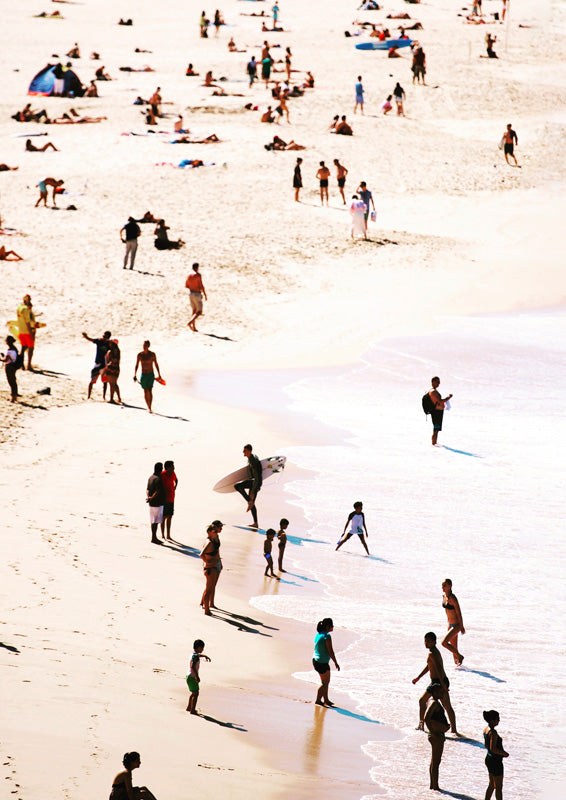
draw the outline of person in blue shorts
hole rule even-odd
[[[362,116],[364,112],[364,91],[362,81],[362,76],[359,75],[356,82],[355,87],[355,103],[354,114],[355,114],[359,105],[361,110]]]

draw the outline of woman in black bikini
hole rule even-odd
[[[433,700],[426,712],[424,718],[424,722],[429,732],[428,737],[431,747],[431,760],[429,769],[430,777],[430,790],[439,790],[438,779],[439,767],[443,753],[445,738],[445,733],[449,730],[450,726],[446,718],[443,707],[439,701],[444,693],[444,689],[439,681],[433,681],[427,688],[427,692],[432,696]]]
[[[442,584],[442,588],[444,593],[443,598],[442,605],[446,612],[448,623],[448,631],[442,642],[442,646],[452,652],[456,666],[460,666],[465,658],[458,650],[458,633],[465,634],[465,630],[460,607],[457,598],[452,592],[452,579],[446,579]]]
[[[135,752],[125,753],[123,759],[124,771],[118,773],[113,780],[111,793],[108,800],[156,800],[151,791],[146,787],[133,787],[131,774],[133,769],[138,768],[142,762],[139,753]]]
[[[205,589],[201,601],[205,615],[211,615],[210,607],[214,605],[214,592],[219,573],[218,570],[220,543],[218,536],[218,529],[213,523],[207,527],[207,539],[200,553],[200,557],[204,563]]]
[[[496,800],[502,800],[502,790],[504,770],[503,765],[503,759],[510,755],[503,749],[502,740],[495,729],[499,723],[500,719],[498,711],[493,710],[483,712],[484,719],[488,724],[483,733],[485,746],[488,751],[485,760],[489,775],[489,784],[485,796],[485,800],[490,800],[494,791]]]

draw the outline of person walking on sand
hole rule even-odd
[[[118,773],[113,780],[109,800],[157,800],[152,793],[147,787],[132,787],[132,770],[140,767],[141,763],[141,758],[138,752],[133,751],[125,754],[123,760],[124,771]]]
[[[23,361],[27,350],[27,368],[30,372],[32,368],[31,362],[34,354],[36,330],[37,326],[30,295],[26,294],[17,309],[18,338],[22,348],[21,352],[22,360],[22,369],[26,368]]]
[[[146,340],[143,344],[143,350],[138,353],[134,373],[134,381],[137,381],[137,372],[138,366],[141,366],[140,384],[144,392],[144,396],[146,404],[150,413],[152,413],[152,406],[153,396],[152,391],[155,379],[154,366],[157,371],[158,380],[162,380],[160,370],[155,353],[149,350],[150,345],[150,341]]]
[[[163,508],[165,496],[165,491],[162,479],[163,465],[160,461],[154,464],[154,470],[147,483],[146,494],[146,501],[149,505],[150,524],[151,532],[151,543],[160,544],[159,540],[157,536],[158,527],[161,523],[163,518]]]
[[[196,705],[197,705],[200,687],[200,677],[199,673],[200,665],[200,660],[203,659],[210,663],[212,659],[203,653],[205,646],[204,640],[196,639],[193,645],[193,653],[191,657],[188,674],[186,676],[186,681],[190,694],[188,704],[186,709],[190,714],[197,715]]]
[[[336,659],[333,649],[331,634],[334,628],[332,618],[326,618],[317,623],[317,632],[315,636],[314,647],[314,651],[312,663],[315,670],[319,675],[322,685],[318,688],[315,703],[321,706],[335,706],[328,698],[328,692],[331,674],[330,667],[330,659],[334,662],[336,669],[340,672],[340,667]]]
[[[264,574],[266,578],[270,576],[279,580],[278,576],[275,575],[273,568],[272,546],[276,533],[274,529],[270,528],[266,530],[266,537],[264,541],[263,550],[264,556],[267,562]]]
[[[510,164],[509,157],[510,156],[514,159],[515,166],[519,167],[514,151],[514,147],[518,145],[518,138],[516,133],[512,128],[511,122],[507,126],[502,138],[505,158],[507,164]]]
[[[404,100],[406,95],[404,90],[401,86],[399,82],[397,82],[394,88],[393,92],[393,96],[396,104],[397,112],[397,116],[405,116],[404,111]]]
[[[436,646],[436,635],[432,632],[428,632],[424,638],[425,647],[429,650],[426,666],[417,677],[412,680],[412,684],[416,684],[425,674],[430,673],[431,682],[438,681],[442,687],[442,692],[438,698],[442,704],[448,715],[451,731],[457,736],[461,735],[457,732],[455,713],[451,704],[449,692],[449,681],[445,673],[443,663],[442,657]],[[416,730],[424,730],[424,718],[427,704],[431,696],[427,689],[421,697],[419,701],[419,723]]]
[[[361,181],[359,186],[357,192],[364,203],[366,207],[364,212],[365,230],[365,235],[367,239],[367,224],[370,212],[370,202],[374,213],[375,211],[375,206],[372,193],[368,188],[365,181]]]
[[[431,417],[433,426],[432,443],[434,447],[437,443],[438,432],[442,431],[443,415],[445,409],[449,407],[448,402],[454,396],[450,394],[443,399],[438,391],[438,387],[440,383],[440,377],[436,376],[431,379],[432,389],[428,392],[433,408],[431,411]]]
[[[251,58],[247,65],[247,70],[249,81],[249,87],[251,88],[254,82],[257,78],[257,63],[253,54]]]
[[[10,388],[11,396],[11,403],[17,402],[18,394],[18,389],[16,376],[19,353],[15,345],[16,340],[13,336],[8,335],[5,341],[7,346],[7,350],[5,354],[0,354],[0,359],[4,364],[5,372],[7,381]]]
[[[105,358],[110,345],[111,332],[106,330],[101,338],[90,338],[87,333],[83,331],[82,336],[88,341],[96,345],[95,362],[91,372],[91,378],[88,386],[87,399],[90,399],[93,386],[97,381],[106,363]],[[103,381],[103,400],[106,396],[107,383]]]
[[[362,82],[362,76],[358,75],[356,84],[355,85],[355,100],[354,115],[356,112],[359,105],[363,116],[364,110],[364,90]]]
[[[461,610],[458,600],[452,592],[452,580],[448,578],[442,583],[443,595],[442,605],[447,614],[448,626],[448,632],[440,644],[451,652],[452,652],[456,666],[460,666],[465,658],[458,650],[458,633],[465,634]]]
[[[297,157],[296,164],[294,169],[293,180],[293,187],[295,191],[295,202],[300,202],[299,197],[300,191],[303,185],[302,182],[301,165],[303,162],[303,158]]]
[[[336,167],[337,173],[337,182],[339,190],[340,195],[343,201],[343,204],[346,205],[346,201],[344,191],[345,184],[348,171],[339,161],[336,157],[333,162]]]
[[[369,556],[369,550],[364,539],[364,530],[367,539],[368,534],[365,522],[365,517],[363,511],[363,504],[360,500],[353,504],[354,510],[349,514],[345,525],[343,533],[335,549],[336,551],[353,536],[358,534],[361,543]],[[350,529],[346,534],[346,529],[350,523]]]
[[[205,588],[201,600],[201,605],[204,610],[204,614],[210,616],[211,614],[210,608],[214,607],[214,594],[215,586],[219,576],[218,563],[220,560],[219,552],[220,548],[219,531],[219,527],[213,522],[207,529],[207,539],[202,548],[199,556],[203,562],[203,568],[205,580]]]
[[[248,460],[248,476],[246,480],[239,482],[234,485],[234,489],[242,495],[247,502],[247,510],[252,512],[253,522],[249,527],[258,528],[258,519],[256,505],[257,495],[261,488],[263,479],[262,470],[262,466],[259,458],[253,452],[252,444],[246,444],[243,448],[243,454]]]
[[[350,206],[351,224],[350,232],[351,234],[351,238],[354,239],[357,233],[367,239],[367,229],[366,225],[365,214],[367,207],[363,201],[359,198],[357,194],[352,195],[352,201]]]
[[[199,264],[195,262],[192,266],[193,272],[188,275],[185,286],[190,291],[190,301],[192,313],[192,317],[187,324],[193,332],[197,332],[196,325],[197,318],[203,314],[203,297],[207,302],[207,297],[206,293],[199,270]]]
[[[175,494],[178,484],[178,480],[174,470],[174,462],[169,460],[164,463],[164,469],[161,474],[165,494],[163,510],[163,518],[161,524],[161,529],[162,539],[171,540],[171,526],[174,509]]]
[[[129,269],[132,270],[134,265],[138,244],[138,239],[141,234],[141,230],[134,218],[130,216],[127,223],[123,227],[120,232],[120,237],[123,243],[125,243],[126,247],[124,258],[123,269],[127,268],[128,257],[130,260],[130,264]]]
[[[483,711],[484,720],[488,723],[483,733],[485,746],[488,751],[485,759],[485,763],[489,774],[489,782],[485,796],[485,800],[489,800],[495,791],[496,800],[502,800],[503,796],[502,791],[504,773],[503,758],[509,757],[509,753],[504,750],[502,740],[495,729],[501,720],[498,712],[494,710]]]
[[[286,531],[290,522],[285,518],[281,518],[280,523],[279,530],[277,534],[278,542],[278,568],[280,572],[285,573],[286,571],[283,567],[283,559],[287,541],[287,536]]]
[[[329,198],[328,191],[328,185],[330,174],[330,169],[326,166],[324,161],[320,161],[320,166],[316,174],[316,178],[319,180],[320,192],[321,205],[325,204],[324,203],[324,199],[326,199],[326,203],[328,207]]]
[[[427,688],[427,693],[429,693],[433,699],[426,711],[424,718],[424,723],[429,732],[428,739],[431,746],[431,760],[429,769],[430,779],[430,789],[439,791],[438,777],[445,741],[445,733],[449,730],[450,726],[444,713],[444,710],[440,702],[440,698],[443,692],[443,688],[439,681],[432,681]]]

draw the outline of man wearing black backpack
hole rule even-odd
[[[423,398],[423,408],[427,414],[430,412],[433,424],[432,445],[437,445],[437,440],[438,432],[442,430],[443,413],[447,402],[454,396],[450,394],[443,399],[438,391],[440,379],[436,376],[431,379],[432,389]],[[429,399],[427,404],[426,400],[427,396]],[[429,408],[424,408],[426,404]]]

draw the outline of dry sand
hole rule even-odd
[[[126,749],[142,751],[140,778],[161,798],[228,795],[357,797],[372,791],[361,743],[394,732],[311,707],[313,691],[289,677],[309,663],[313,628],[273,619],[249,607],[249,596],[287,588],[262,578],[261,538],[241,527],[247,520],[240,498],[212,494],[214,480],[238,466],[243,441],[252,440],[262,455],[283,451],[290,442],[331,435],[288,418],[280,395],[265,391],[264,414],[239,408],[249,369],[303,369],[352,362],[370,342],[387,333],[429,330],[442,315],[524,308],[564,302],[564,281],[556,242],[563,215],[564,151],[564,44],[557,5],[513,0],[507,49],[503,27],[466,25],[458,5],[388,3],[383,12],[357,12],[354,4],[281,2],[282,34],[261,34],[259,21],[243,14],[271,4],[230,1],[221,8],[229,26],[207,41],[198,39],[199,5],[173,2],[158,10],[149,2],[46,3],[35,0],[3,10],[1,160],[20,169],[0,174],[0,212],[4,225],[18,232],[0,239],[26,261],[3,265],[2,314],[8,321],[28,290],[46,326],[38,336],[34,373],[18,373],[22,403],[12,407],[4,383],[0,394],[5,542],[1,663],[4,692],[2,779],[14,799],[50,795],[85,800],[103,797]],[[100,99],[28,98],[52,116],[70,108],[109,118],[97,125],[51,126],[15,123],[9,116],[24,106],[29,80],[56,53],[62,56],[77,40],[84,57],[72,64],[85,83],[101,63],[116,80],[99,84]],[[293,67],[315,73],[316,89],[289,103],[292,125],[267,126],[243,103],[272,104],[261,83],[248,90],[244,64],[265,38],[293,49]],[[425,27],[417,34],[428,56],[428,87],[412,86],[409,59],[388,60],[383,53],[359,53],[343,34],[355,17],[379,23],[396,11],[407,11]],[[349,215],[340,204],[332,175],[330,209],[321,209],[314,175],[320,161],[338,157],[349,169],[347,197],[364,178],[373,190],[379,217],[368,242],[349,240]],[[143,492],[154,461],[174,457],[180,482],[174,526],[178,547],[151,548]],[[123,409],[93,401],[82,402],[94,349],[79,334],[98,335],[108,327],[121,340]],[[135,96],[148,97],[158,84],[169,112],[180,112],[196,136],[214,132],[224,141],[215,145],[169,145],[167,136],[123,137],[125,132],[146,130]],[[203,583],[198,553],[207,523],[216,516],[226,520],[219,602],[229,612],[206,621],[197,606]],[[123,272],[119,231],[129,215],[140,216],[149,208],[188,244],[179,253],[154,250],[151,225],[144,227],[134,272]],[[149,417],[129,370],[144,338],[150,337],[169,385],[156,388],[156,415]],[[202,718],[187,717],[184,672],[195,637],[204,637],[213,662],[202,666]],[[190,334],[184,282],[193,260],[200,261],[209,299],[199,335]],[[298,536],[308,534],[296,508],[285,508],[280,482],[263,489],[260,523],[274,525],[287,514]],[[353,117],[355,137],[334,137],[326,131],[335,113],[352,115],[354,78],[361,73],[366,91],[366,115]],[[296,154],[264,151],[274,133],[304,144],[302,203],[293,203],[291,183]],[[49,175],[66,180],[58,211],[34,207],[37,180]],[[191,397],[197,369],[225,370],[214,405]],[[190,60],[199,71],[228,76],[225,90],[246,96],[218,98],[183,72]],[[508,121],[519,132],[519,169],[507,167],[496,145]],[[407,118],[382,117],[378,108],[399,79],[407,92]],[[25,153],[22,134],[46,132],[61,152]],[[189,171],[157,164],[186,158],[210,159],[216,165]],[[499,62],[483,59],[485,29],[498,33]],[[123,73],[118,66],[146,64],[156,73]],[[35,19],[32,14],[58,9],[65,20]],[[247,54],[229,54],[225,45],[231,34]],[[173,116],[160,120],[157,130],[172,131]],[[135,18],[132,28],[116,26],[119,16]],[[500,10],[500,2],[485,0],[485,14]],[[336,630],[337,651],[349,642]],[[101,52],[100,63],[87,59],[92,49]],[[291,463],[283,481],[295,476]],[[51,396],[35,394],[49,385]]]

